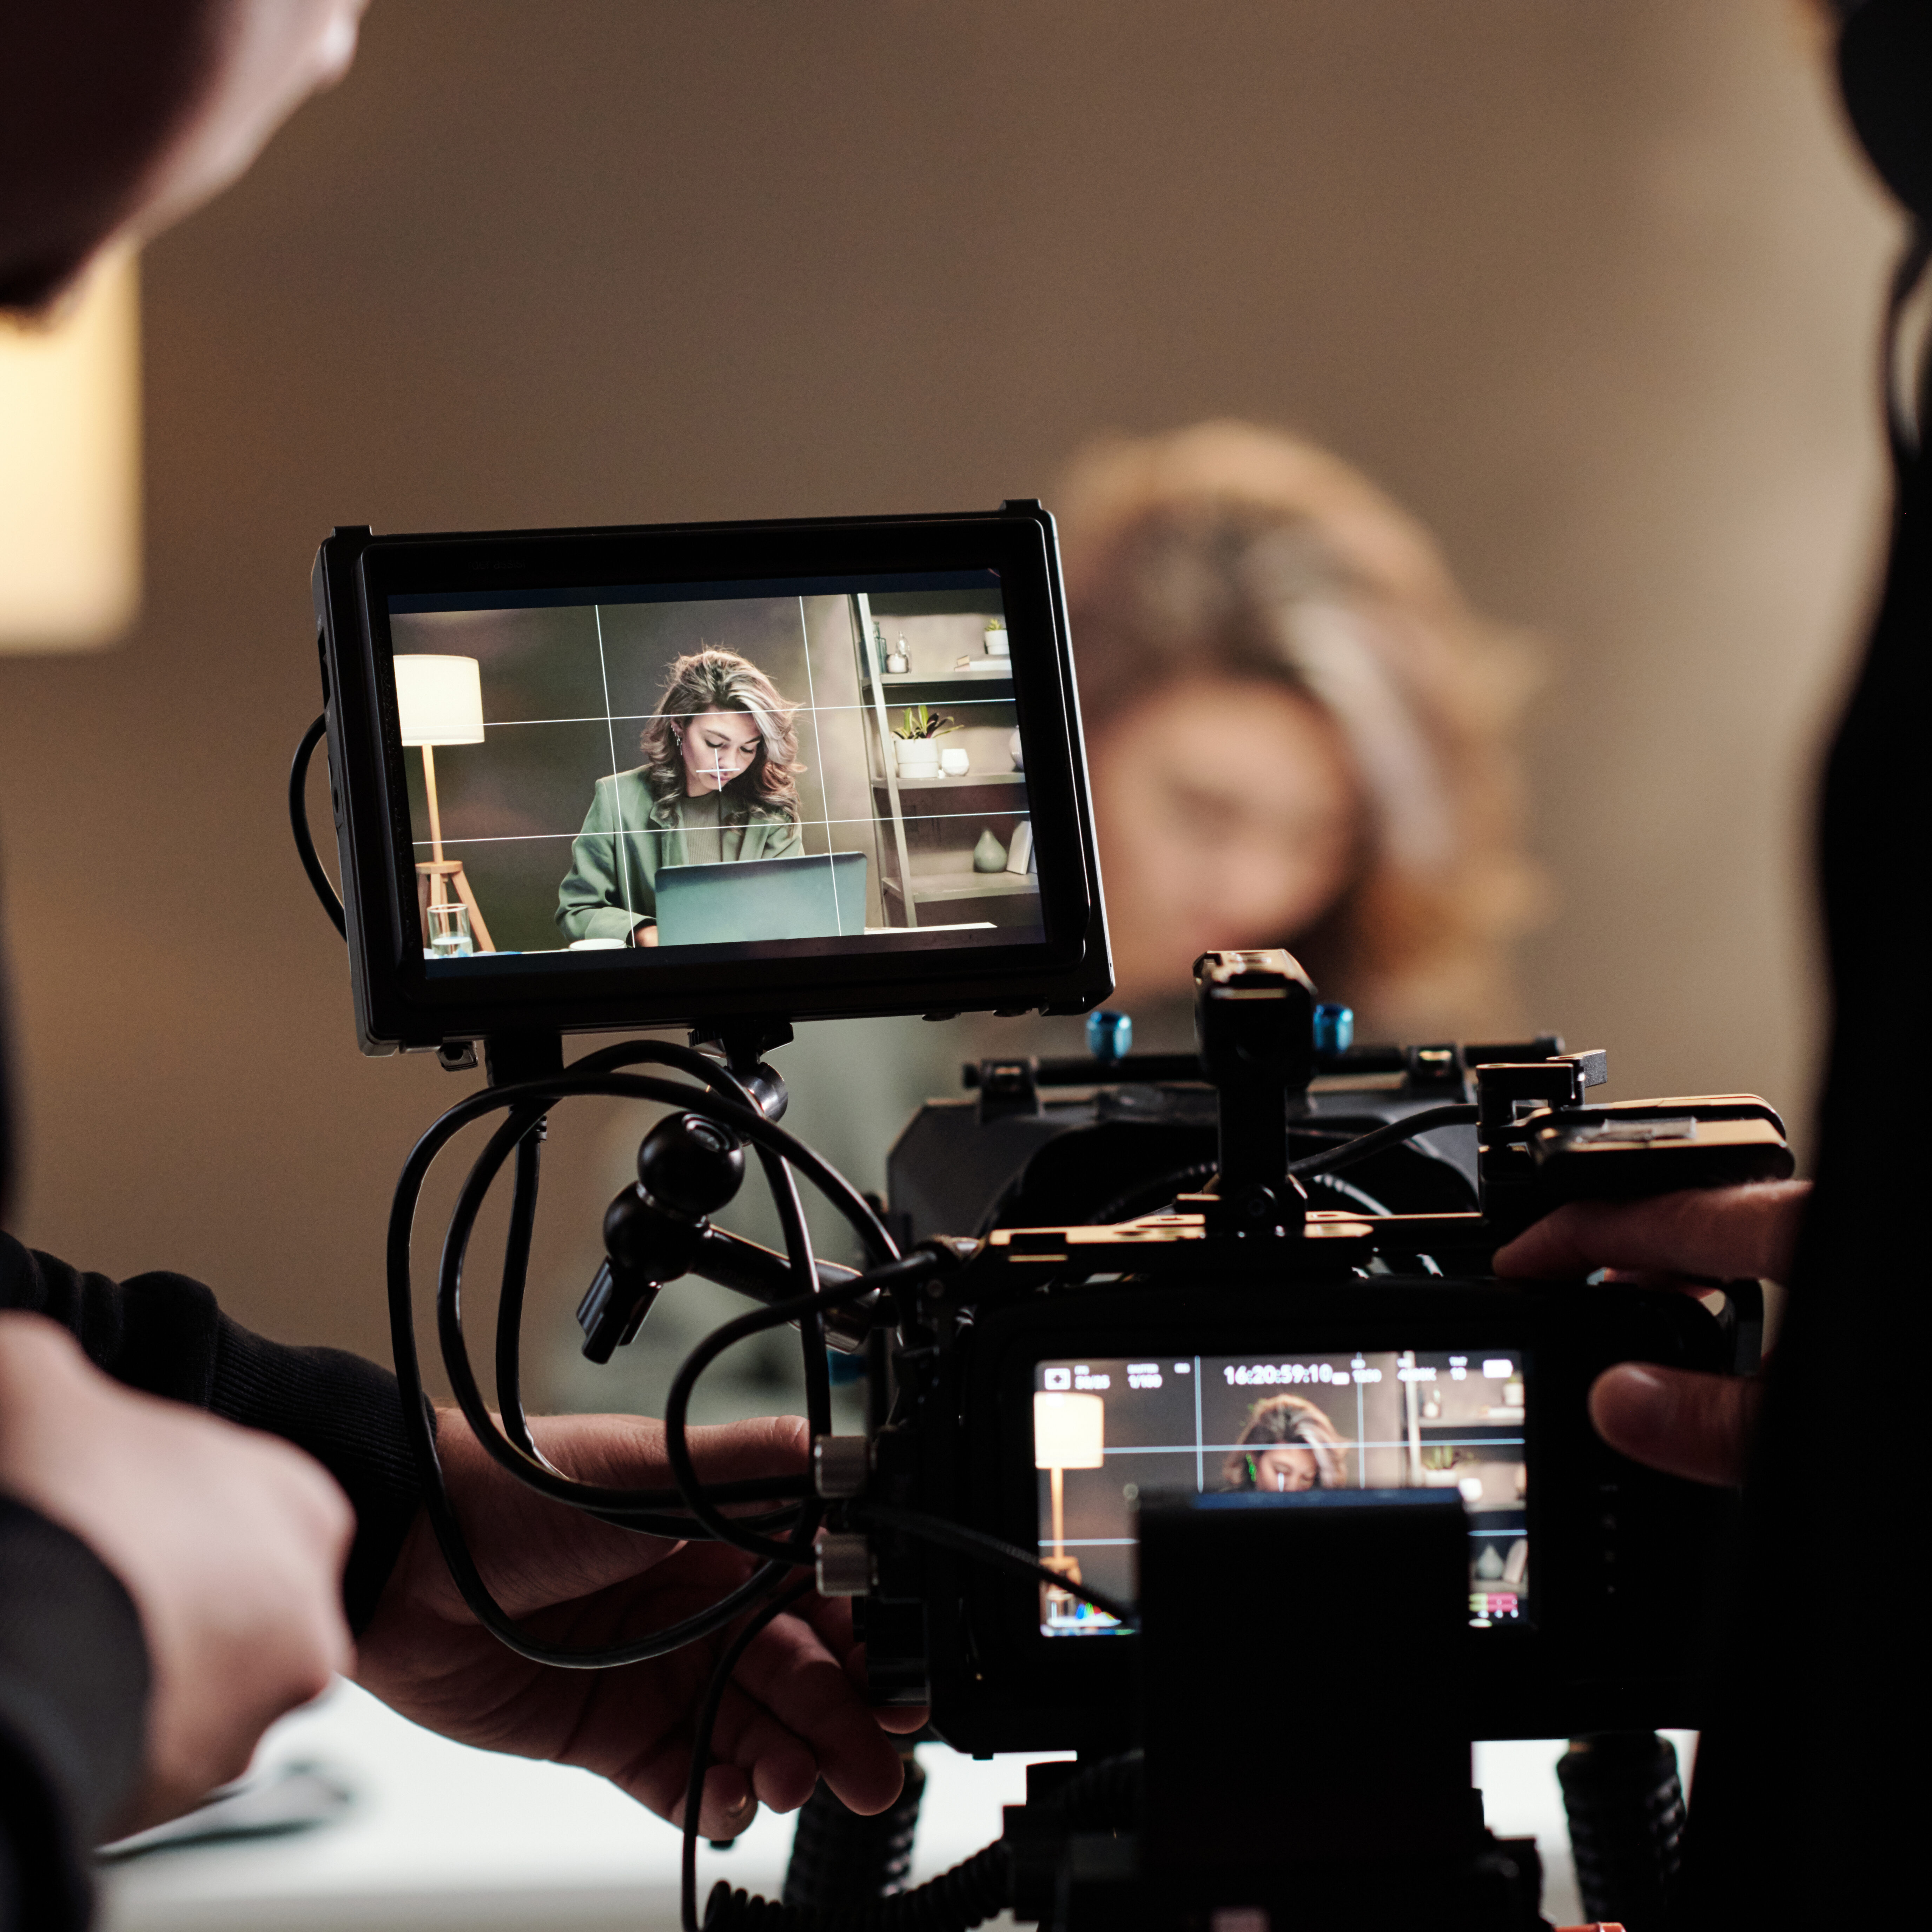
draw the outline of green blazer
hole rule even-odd
[[[571,870],[560,886],[555,920],[568,941],[592,938],[627,939],[638,924],[655,922],[656,875],[660,867],[689,863],[682,824],[683,795],[655,800],[640,767],[599,779],[581,831],[572,843]],[[727,861],[794,856],[802,850],[800,828],[790,815],[738,796],[728,787],[721,796],[719,830],[722,854]]]

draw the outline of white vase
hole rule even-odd
[[[1010,734],[1008,742],[1008,748],[1013,769],[1017,771],[1024,771],[1023,743],[1019,730],[1016,727]]]
[[[940,775],[940,764],[938,748],[931,740],[894,740],[897,775],[905,778],[934,778]]]
[[[988,631],[984,634],[985,649],[988,655],[1003,658],[1010,656],[1010,634],[1004,629]]]
[[[969,755],[963,748],[950,747],[940,751],[939,763],[942,772],[947,776],[962,776],[968,775],[971,766]]]

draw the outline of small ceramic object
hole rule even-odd
[[[1010,634],[1004,628],[988,629],[985,634],[985,649],[988,656],[1005,658],[1010,657]]]
[[[898,776],[903,778],[938,777],[940,770],[940,748],[931,739],[894,739],[896,761]]]
[[[962,747],[948,747],[941,751],[940,756],[940,770],[946,776],[962,776],[969,773],[970,766],[970,756]]]
[[[885,668],[888,674],[896,676],[908,674],[910,669],[910,662],[905,640],[902,637],[885,658]]]
[[[988,827],[983,830],[974,850],[974,868],[976,873],[989,874],[1002,872],[1006,869],[1007,854],[1006,848]]]
[[[1010,733],[1007,744],[1007,747],[1013,769],[1017,771],[1024,771],[1023,743],[1019,730],[1016,727]]]

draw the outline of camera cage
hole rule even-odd
[[[1431,1624],[1427,1650],[1460,1680],[1430,1711],[1429,1808],[1447,1834],[1423,1870],[1450,1890],[1490,1884],[1507,1846],[1457,1829],[1454,1738],[1653,1724],[1694,1715],[1698,1684],[1682,1618],[1630,1618],[1618,1578],[1689,1552],[1702,1570],[1724,1539],[1730,1499],[1630,1465],[1591,1436],[1582,1399],[1598,1368],[1631,1357],[1706,1369],[1755,1366],[1758,1285],[1732,1284],[1724,1323],[1688,1298],[1372,1273],[1382,1255],[1412,1256],[1424,1240],[1471,1270],[1556,1197],[1720,1182],[1790,1172],[1777,1115],[1751,1096],[1589,1106],[1606,1069],[1600,1052],[1454,1066],[1462,1100],[1442,1101],[1289,1163],[1275,1181],[1247,1162],[1236,1179],[1115,1227],[994,1228],[982,1239],[928,1238],[903,1252],[875,1208],[782,1128],[783,1081],[757,1057],[769,1028],[738,1024],[712,1050],[638,1041],[562,1065],[560,1040],[496,1041],[488,1086],[448,1112],[418,1143],[398,1185],[388,1248],[393,1347],[431,1521],[461,1593],[484,1625],[518,1653],[560,1668],[604,1668],[642,1660],[736,1625],[699,1712],[685,1826],[685,1925],[697,1932],[696,1831],[711,1727],[733,1667],[758,1630],[808,1588],[855,1598],[877,1702],[933,1701],[939,1734],[973,1753],[1077,1746],[1088,1756],[1126,1742],[1132,1672],[1118,1644],[1058,1646],[1058,1692],[1016,1636],[1015,1612],[1048,1586],[1131,1625],[1134,1606],[1056,1570],[1016,1538],[1015,1366],[1071,1338],[1165,1336],[1204,1291],[1232,1343],[1262,1328],[1361,1345],[1365,1328],[1520,1348],[1540,1390],[1527,1452],[1574,1464],[1560,1503],[1580,1513],[1544,1631],[1455,1634]],[[545,1463],[531,1437],[519,1392],[520,1330],[544,1118],[576,1094],[669,1104],[606,1222],[608,1262],[578,1313],[589,1354],[632,1338],[661,1286],[688,1272],[719,1281],[765,1304],[719,1329],[686,1360],[666,1403],[670,1489],[634,1492],[574,1482]],[[598,1652],[572,1651],[522,1629],[490,1596],[445,1495],[416,1354],[410,1239],[428,1169],[459,1131],[496,1113],[503,1117],[460,1190],[437,1276],[437,1337],[460,1408],[488,1452],[531,1487],[645,1534],[714,1537],[758,1559],[742,1585],[682,1624]],[[1224,1129],[1319,1076],[1312,986],[1286,954],[1212,954],[1200,962],[1201,1077],[1214,1088]],[[704,1484],[685,1436],[692,1390],[706,1366],[736,1341],[789,1322],[800,1331],[812,1450],[810,1475]],[[1067,1804],[1045,1785],[997,1845],[905,1900],[909,1919],[967,1925],[1008,1904],[1040,1917],[1070,1877]],[[1477,1207],[1408,1215],[1312,1209],[1300,1178],[1348,1166],[1451,1118],[1478,1128]],[[516,1173],[496,1323],[496,1424],[470,1366],[460,1312],[465,1260],[484,1196],[511,1161]],[[778,1205],[788,1252],[776,1254],[710,1225],[743,1167],[742,1148],[757,1154]],[[871,1414],[861,1438],[832,1432],[826,1352],[836,1326],[867,1365]],[[857,1273],[812,1256],[794,1174],[815,1186],[860,1235],[868,1264]],[[1172,1903],[1210,1882],[1152,1820],[1143,1846]],[[1367,1512],[1333,1532],[1386,1568],[1400,1523],[1372,1507],[1402,1492],[1355,1497]],[[775,1909],[719,1886],[703,1922],[719,1932]],[[1132,1816],[1131,1761],[1094,1765],[1120,1823]],[[1270,1521],[1292,1540],[1313,1522],[1292,1499]],[[1426,1078],[1445,1087],[1439,1048],[1422,1050]],[[1618,1161],[1615,1173],[1579,1165],[1577,1147]],[[1127,1868],[1072,1881],[1117,1888]],[[1442,1498],[1416,1518],[1436,1537]],[[1348,1638],[1358,1668],[1376,1660]]]
[[[776,1016],[790,1019],[985,1010],[1081,1012],[1100,1003],[1112,983],[1053,520],[1036,502],[1012,501],[992,513],[396,536],[343,526],[320,545],[312,578],[331,783],[358,1042],[365,1054],[436,1049],[452,1064],[473,1064],[471,1043],[490,1038],[700,1024]],[[568,591],[590,602],[599,591],[659,598],[681,586],[696,601],[957,579],[969,572],[996,578],[1010,644],[1012,701],[1025,755],[1025,791],[1040,901],[1039,938],[916,949],[843,949],[812,941],[653,950],[648,959],[596,952],[467,959],[458,976],[440,976],[426,964],[424,922],[412,886],[416,867],[392,660],[390,598],[446,597],[475,608]]]
[[[1307,975],[1284,952],[1210,953],[1196,965],[1198,1061],[987,1062],[975,1070],[982,1128],[1028,1112],[1054,1083],[1210,1093],[1217,1138],[1211,1178],[1119,1222],[920,1232],[865,1198],[781,1126],[784,1083],[760,1058],[804,1017],[1093,1008],[1109,989],[1105,929],[1052,524],[1036,504],[1010,503],[994,515],[394,538],[340,529],[322,548],[314,577],[326,710],[298,752],[290,788],[298,849],[351,953],[358,1041],[365,1053],[430,1048],[460,1067],[484,1044],[488,1083],[425,1132],[400,1177],[387,1247],[392,1347],[430,1522],[470,1610],[508,1648],[556,1668],[615,1668],[734,1629],[698,1714],[684,1828],[684,1926],[697,1932],[696,1835],[710,1732],[734,1667],[757,1632],[809,1587],[854,1598],[878,1702],[932,1702],[939,1732],[963,1750],[1114,1749],[1130,1741],[1133,1646],[1051,1641],[1036,1627],[1046,1589],[1132,1629],[1135,1606],[1044,1562],[1026,1507],[1039,1482],[1017,1402],[1043,1351],[1178,1346],[1234,1350],[1293,1332],[1296,1346],[1509,1346],[1538,1390],[1523,1442],[1544,1470],[1540,1542],[1553,1577],[1532,1628],[1456,1633],[1436,1620],[1420,1648],[1459,1680],[1423,1726],[1440,1739],[1658,1724],[1695,1716],[1684,1627],[1614,1601],[1620,1563],[1693,1557],[1700,1577],[1723,1541],[1730,1501],[1628,1464],[1589,1432],[1583,1397],[1598,1369],[1631,1358],[1748,1372],[1762,1324],[1758,1284],[1730,1284],[1721,1322],[1690,1300],[1496,1282],[1493,1250],[1554,1204],[1788,1174],[1792,1164],[1777,1114],[1749,1095],[1591,1105],[1606,1062],[1549,1037],[1504,1049],[1346,1049],[1346,1014],[1318,1011]],[[490,981],[437,984],[424,972],[385,602],[393,590],[753,584],[952,569],[994,568],[1008,611],[1040,863],[1042,939],[964,953],[610,966],[594,957],[546,976],[498,962]],[[660,1288],[686,1274],[710,1277],[764,1304],[716,1331],[682,1364],[666,1403],[670,1486],[642,1491],[577,1482],[548,1465],[532,1438],[520,1394],[520,1328],[546,1118],[563,1099],[592,1094],[669,1106],[605,1221],[606,1260],[578,1315],[593,1360],[634,1337]],[[530,1487],[644,1534],[716,1538],[756,1560],[739,1586],[679,1625],[597,1650],[574,1650],[522,1628],[490,1596],[445,1492],[417,1351],[410,1247],[427,1173],[458,1133],[501,1115],[459,1192],[437,1273],[436,1335],[459,1409],[488,1454]],[[1039,1918],[1079,1893],[1150,1924],[1126,1866],[1078,1852],[1081,1816],[1131,1821],[1136,1768],[1113,1759],[1040,1787],[1002,1840],[880,1920],[969,1924],[1006,1905]],[[810,1474],[706,1484],[692,1461],[686,1426],[696,1381],[734,1342],[789,1322],[800,1331],[812,1453]],[[1452,1748],[1422,1780],[1438,1834],[1416,1871],[1450,1894],[1533,1899],[1533,1856],[1464,1828]],[[497,1312],[494,1418],[463,1334],[463,1275],[482,1204],[506,1164],[514,1176]],[[1156,1501],[1156,1549],[1222,1551],[1234,1570],[1318,1526],[1294,1498],[1253,1498],[1268,1509],[1188,1527]],[[1407,1492],[1367,1492],[1328,1538],[1382,1568],[1443,1536],[1444,1499],[1377,1514]],[[1396,1150],[1468,1184],[1472,1202],[1392,1212],[1339,1176]],[[326,730],[344,883],[334,904],[300,810],[307,758]],[[754,1153],[786,1236],[781,1254],[715,1228],[710,1216],[734,1191]],[[866,1255],[858,1271],[813,1257],[797,1188],[802,1177],[850,1223]],[[1180,1837],[1148,1820],[1144,1849],[1168,1906],[1213,1888]],[[862,1437],[832,1432],[827,1346],[863,1354],[870,1410]],[[1323,1128],[1311,1092],[1394,1072],[1402,1095]],[[565,1034],[689,1024],[692,1046],[635,1041],[563,1063]],[[703,1922],[719,1932],[782,1910],[719,1887]],[[1441,1130],[1475,1127],[1475,1160],[1444,1160]]]

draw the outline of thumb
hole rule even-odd
[[[1672,1474],[1714,1485],[1736,1486],[1743,1480],[1761,1391],[1754,1380],[1626,1362],[1600,1375],[1590,1392],[1588,1406],[1592,1420],[1604,1442],[1639,1462]]]

